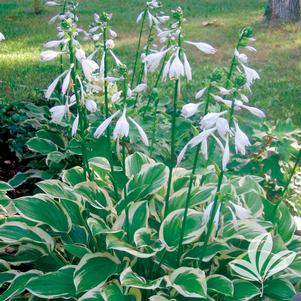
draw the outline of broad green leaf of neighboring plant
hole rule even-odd
[[[257,286],[250,282],[243,280],[234,280],[233,282],[234,288],[234,292],[233,297],[227,297],[223,300],[228,301],[244,301],[255,300],[253,299],[261,294],[261,290]]]
[[[28,242],[39,243],[46,246],[49,249],[53,249],[54,245],[54,242],[51,236],[43,230],[37,227],[31,227],[24,223],[18,222],[7,222],[4,224],[0,225],[0,240],[6,243]]]
[[[0,193],[6,193],[8,191],[13,190],[13,187],[9,184],[3,181],[0,181]]]
[[[65,209],[59,203],[52,200],[41,195],[42,196],[30,197],[22,197],[14,200],[14,204],[19,214],[29,219],[39,223],[49,225],[54,231],[61,232],[69,232],[72,226],[70,217]]]
[[[132,271],[131,267],[129,267],[123,271],[120,276],[120,281],[122,286],[129,287],[134,287],[143,289],[152,290],[157,289],[160,285],[163,279],[164,278],[160,278],[155,280],[148,281],[144,278]]]
[[[295,252],[285,250],[275,254],[272,253],[273,246],[273,242],[271,234],[267,233],[259,236],[251,241],[249,245],[248,252],[248,256],[249,260],[237,259],[229,263],[232,269],[240,278],[251,281],[256,281],[262,283],[267,279],[272,276],[279,272],[284,270],[290,266],[296,256]]]
[[[111,283],[106,286],[102,288],[101,293],[102,297],[107,301],[141,301],[141,299],[138,299],[132,294],[131,289],[128,295],[123,294],[121,288],[115,283]]]
[[[223,295],[232,297],[234,292],[234,287],[232,281],[226,277],[222,275],[212,275],[207,278],[207,283],[208,291],[211,292],[216,292]]]
[[[70,169],[66,170],[63,171],[62,180],[72,186],[76,186],[75,185],[80,183],[86,181],[85,177],[83,173],[83,168],[79,166],[77,166]]]
[[[166,282],[168,287],[172,287],[180,294],[185,297],[192,298],[207,298],[207,287],[205,273],[201,270],[197,268],[185,267],[180,267],[172,272],[170,275],[165,277]]]
[[[283,241],[287,243],[292,239],[294,234],[296,230],[296,225],[292,215],[291,214],[289,209],[286,204],[282,202],[279,206],[278,209],[279,217],[278,215],[277,222],[278,232],[281,237],[282,237]]]
[[[44,155],[46,155],[51,152],[56,151],[58,150],[57,146],[52,142],[50,140],[37,137],[34,137],[27,141],[26,146],[32,151],[40,153]]]
[[[288,279],[283,278],[279,278],[277,279],[273,279],[269,280],[265,283],[264,290],[264,295],[272,299],[276,300],[287,301],[291,301],[296,293],[294,286],[291,283]]]
[[[74,266],[64,266],[64,267],[55,272],[52,272],[32,279],[27,283],[26,288],[29,291],[34,295],[41,298],[53,299],[58,298],[72,298],[76,297],[75,291],[75,287],[73,281],[73,276],[75,268]]]
[[[169,249],[174,249],[178,246],[180,239],[185,209],[180,209],[172,212],[166,217],[162,223],[160,228],[159,235],[161,242]],[[187,244],[192,242],[198,239],[204,230],[204,226],[203,215],[199,212],[193,209],[189,209],[187,215],[186,223],[183,240],[183,244]]]
[[[115,257],[108,253],[95,253],[93,254],[87,254],[84,256],[76,267],[74,274],[74,282],[76,289],[77,293],[84,292],[96,287],[104,284],[109,277],[117,272],[119,267],[120,261]]]
[[[139,173],[144,165],[147,164],[154,164],[155,162],[154,160],[144,154],[139,152],[135,152],[135,153],[129,156],[128,155],[125,162],[126,170],[126,176],[130,178],[131,177]]]
[[[7,290],[3,292],[0,296],[0,301],[4,301],[8,300],[17,295],[21,294],[26,288],[26,286],[29,280],[40,275],[42,273],[36,270],[32,270],[18,275],[11,281],[10,285],[7,289]]]

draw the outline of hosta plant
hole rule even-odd
[[[263,123],[266,113],[249,103],[250,92],[254,81],[259,79],[259,75],[250,65],[246,51],[255,52],[253,32],[249,26],[240,30],[229,67],[214,70],[206,81],[196,81],[200,87],[193,96],[197,101],[184,102],[184,95],[191,97],[184,87],[194,76],[189,60],[190,51],[199,50],[202,55],[214,55],[217,50],[207,43],[187,40],[183,26],[185,19],[181,7],[171,12],[171,18],[162,14],[160,4],[155,0],[147,2],[137,21],[141,25],[133,72],[114,51],[118,36],[112,28],[113,20],[109,13],[95,14],[91,25],[86,31],[77,25],[76,9],[80,9],[75,1],[48,1],[48,5],[55,6],[62,4],[63,11],[50,20],[58,24],[58,39],[44,44],[47,49],[40,55],[43,61],[58,59],[61,68],[60,73],[46,91],[46,97],[55,104],[50,110],[52,123],[67,133],[63,143],[48,131],[40,132],[26,143],[30,149],[47,156],[46,162],[62,163],[61,168],[54,178],[38,182],[32,195],[12,199],[10,192],[13,188],[9,183],[0,182],[1,209],[0,244],[1,259],[0,266],[1,300],[149,300],[154,301],[177,300],[291,300],[300,284],[301,268],[301,239],[295,235],[296,226],[287,202],[291,194],[291,184],[299,165],[298,131],[291,131],[279,136],[274,135],[272,141],[262,139],[272,135]],[[269,162],[273,150],[280,155],[282,145],[296,151],[285,158],[279,155],[279,173]],[[94,51],[89,56],[84,50],[83,43],[87,39],[94,45]],[[146,45],[141,47],[146,25],[148,23]],[[158,34],[157,46],[152,44],[156,38],[154,32]]]

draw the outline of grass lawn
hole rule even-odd
[[[294,24],[269,26],[261,22],[266,0],[164,0],[165,12],[180,5],[184,8],[187,17],[186,30],[187,39],[205,41],[209,42],[218,49],[218,53],[213,57],[199,56],[199,52],[193,52],[194,78],[193,86],[187,87],[185,97],[192,97],[197,88],[201,88],[201,80],[205,78],[213,68],[227,65],[233,52],[233,46],[237,38],[237,33],[240,28],[246,25],[253,25],[257,41],[254,46],[258,49],[258,54],[252,55],[251,65],[259,71],[262,79],[255,84],[254,91],[251,101],[265,108],[268,116],[273,119],[291,117],[297,125],[301,125],[301,30]],[[37,97],[42,89],[47,88],[52,79],[58,72],[57,64],[51,63],[43,63],[38,60],[44,42],[55,38],[55,27],[47,24],[48,19],[55,14],[58,8],[46,8],[41,15],[33,15],[31,7],[32,1],[26,0],[11,1],[0,0],[0,32],[4,33],[7,39],[0,47],[0,92],[0,100],[5,101],[31,100]],[[100,12],[104,10],[114,13],[114,29],[119,33],[118,46],[117,52],[125,63],[133,61],[137,39],[138,26],[134,23],[137,15],[143,8],[144,0],[82,0],[80,7],[80,24],[86,28],[91,22],[94,12]],[[203,26],[205,21],[213,21],[211,26]]]

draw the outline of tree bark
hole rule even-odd
[[[33,0],[33,6],[35,14],[40,14],[42,10],[42,5],[41,0]]]
[[[285,22],[290,21],[295,22],[300,21],[300,0],[269,0],[269,1],[268,5],[266,9],[265,16],[268,21],[281,21]]]

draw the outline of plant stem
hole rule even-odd
[[[129,217],[129,210],[127,202],[127,197],[126,178],[126,165],[125,163],[126,159],[125,142],[123,139],[122,144],[122,161],[124,177],[124,185],[123,189],[124,191],[125,209],[125,223],[127,235],[127,241],[129,244],[130,240],[130,236]]]
[[[205,255],[211,234],[214,224],[214,220],[218,207],[218,203],[220,190],[222,185],[224,174],[224,170],[222,169],[219,175],[218,180],[217,189],[214,197],[213,204],[213,205],[211,209],[208,224],[207,231],[204,242],[204,245],[202,249],[202,253],[200,255],[200,264],[202,264],[202,261]],[[230,86],[231,79],[233,75],[236,62],[236,56],[234,55],[232,59],[229,71],[227,77],[226,88],[229,88]],[[229,126],[231,127],[233,123],[234,111],[235,106],[235,102],[234,98],[233,98],[229,116]],[[236,49],[239,50],[242,41],[244,37],[244,33],[243,31],[240,35],[239,39],[236,46]]]
[[[301,149],[300,149],[295,160],[295,162],[292,170],[291,171],[289,178],[285,186],[281,196],[275,205],[274,210],[273,218],[273,222],[275,222],[277,217],[277,211],[280,205],[285,198],[287,194],[289,187],[294,176],[296,172],[298,167],[301,160]]]
[[[109,118],[109,105],[108,88],[108,84],[106,80],[105,79],[107,78],[108,74],[107,50],[107,28],[108,27],[104,26],[103,31],[103,41],[104,61],[104,88],[105,108],[105,114],[106,118]],[[111,176],[112,184],[113,186],[116,199],[118,199],[118,191],[115,183],[114,176],[114,169],[113,158],[111,140],[111,129],[110,124],[107,128],[106,132],[107,136],[107,140],[108,154],[111,171]]]
[[[173,107],[172,117],[171,124],[171,143],[170,154],[169,173],[167,191],[165,199],[164,219],[167,216],[169,207],[169,200],[171,189],[172,178],[172,174],[175,163],[175,143],[176,123],[177,104],[178,94],[179,84],[179,80],[178,78],[175,82],[174,92]]]
[[[150,156],[151,158],[154,150],[154,146],[156,137],[156,133],[157,117],[157,111],[159,100],[157,95],[157,98],[155,100],[154,113],[152,129],[151,141],[150,148]]]
[[[183,247],[183,242],[185,231],[187,219],[188,210],[190,205],[191,196],[193,181],[194,183],[196,169],[199,156],[200,148],[201,148],[201,144],[200,143],[197,147],[195,154],[193,166],[191,175],[190,176],[189,184],[185,203],[185,207],[184,216],[182,224],[179,243],[178,247],[178,251],[177,258],[178,266],[180,266],[180,261],[182,253]],[[207,91],[207,95],[204,113],[205,116],[208,112],[208,111],[210,100],[211,95],[210,95],[212,88],[212,84],[211,81]]]
[[[142,21],[140,29],[139,38],[136,52],[135,61],[134,65],[132,78],[131,83],[131,88],[133,88],[134,81],[136,72],[137,66],[140,50],[142,37],[144,26],[145,21],[148,9],[146,7],[143,14],[143,16]]]
[[[72,40],[73,39],[72,34],[70,34],[69,47],[70,62],[72,67],[71,70],[71,77],[73,82],[74,88],[74,92],[76,100],[76,104],[78,112],[79,118],[79,124],[81,141],[82,157],[82,161],[84,172],[85,177],[90,179],[91,181],[92,179],[92,175],[89,166],[87,153],[86,138],[86,126],[87,122],[86,119],[86,115],[81,103],[80,90],[76,72],[76,64],[74,50]]]

